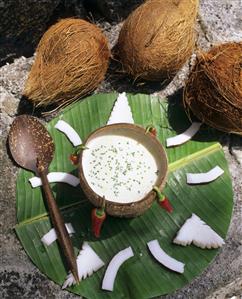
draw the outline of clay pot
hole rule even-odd
[[[146,133],[145,129],[137,125],[120,123],[121,124],[115,124],[102,127],[96,130],[89,135],[84,144],[88,147],[88,143],[93,139],[97,137],[111,134],[129,137],[136,140],[143,145],[148,149],[155,159],[159,170],[157,180],[155,184],[162,190],[166,182],[166,180],[168,165],[166,153],[163,147],[156,137],[149,133]],[[156,193],[151,190],[141,200],[133,202],[125,203],[114,202],[106,199],[106,212],[110,215],[120,217],[135,217],[144,213],[148,209],[149,209],[156,197]],[[94,206],[98,207],[102,206],[103,198],[94,192],[88,183],[84,175],[83,164],[83,151],[80,155],[79,164],[79,171],[80,183],[83,190],[87,197]]]

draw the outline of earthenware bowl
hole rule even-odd
[[[94,192],[88,183],[84,174],[83,164],[83,159],[84,151],[88,150],[88,145],[91,140],[100,136],[117,135],[131,138],[142,144],[151,154],[156,161],[158,173],[155,184],[161,191],[166,183],[166,180],[168,165],[166,153],[163,147],[156,137],[150,133],[147,133],[145,129],[137,125],[122,123],[119,124],[107,125],[96,130],[89,135],[84,143],[87,148],[81,152],[79,162],[79,171],[80,183],[83,190],[87,197],[94,206],[99,207],[102,205],[103,197]],[[148,209],[149,209],[156,197],[156,193],[151,189],[144,197],[137,201],[133,202],[132,201],[128,203],[123,203],[111,201],[106,197],[106,210],[107,214],[119,217],[135,217],[144,213]]]

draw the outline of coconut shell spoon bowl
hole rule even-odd
[[[76,260],[71,240],[64,223],[64,221],[54,197],[50,186],[47,177],[49,164],[51,163],[54,153],[54,143],[52,138],[44,127],[37,118],[26,115],[21,115],[16,118],[12,124],[9,134],[9,146],[11,154],[16,163],[22,167],[35,173],[41,179],[47,205],[48,205],[49,213],[51,221],[55,229],[60,246],[65,256],[69,268],[77,282],[79,281]]]

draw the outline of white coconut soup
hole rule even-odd
[[[144,197],[149,192],[150,192],[157,179],[158,173],[158,167],[154,157],[147,148],[136,140],[129,137],[117,135],[106,135],[102,136],[99,136],[93,139],[86,144],[87,148],[83,153],[82,163],[85,178],[92,190],[100,196],[104,196],[106,200],[122,203],[126,203],[138,201]]]

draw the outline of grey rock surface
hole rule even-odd
[[[47,28],[52,24],[56,22],[59,18],[67,16],[76,16],[83,17],[85,14],[85,10],[82,5],[81,1],[75,0],[66,1],[64,0],[0,0],[0,65],[3,65],[6,61],[10,61],[14,58],[23,55],[28,56],[32,56],[35,48],[39,40]]]
[[[15,235],[14,228],[16,223],[15,200],[15,183],[18,169],[9,157],[6,143],[9,127],[15,116],[19,113],[37,113],[30,104],[21,98],[24,84],[34,58],[20,57],[10,64],[6,64],[0,68],[0,167],[1,171],[0,182],[0,298],[20,299],[25,298],[50,298],[57,299],[80,298],[63,290],[58,286],[49,280],[32,264]],[[220,137],[226,157],[228,161],[233,183],[234,197],[234,211],[228,235],[225,244],[213,262],[202,275],[198,277],[190,284],[171,295],[163,297],[168,299],[172,298],[183,299],[242,298],[242,189],[242,159],[242,137],[232,136],[224,134]],[[207,49],[219,42],[229,40],[242,40],[242,0],[202,0],[201,2],[197,28],[198,34],[197,48]],[[115,66],[111,67],[106,79],[96,92],[101,91],[134,91],[155,93],[161,97],[166,96],[172,96],[180,91],[185,81],[195,58],[193,57],[168,85],[153,84],[136,85],[124,75],[117,72]],[[114,46],[122,23],[117,18],[114,22],[104,18],[99,11],[100,17],[94,20],[101,26],[108,37],[112,46]],[[81,1],[74,0],[67,3],[78,13],[82,14]],[[106,5],[112,10],[119,11],[120,1],[112,1],[106,0]],[[2,1],[0,0],[0,11]]]
[[[109,21],[114,23],[119,22],[126,18],[134,9],[144,2],[144,0],[124,0],[120,1],[108,0],[98,1],[100,0],[91,0],[93,6],[95,6],[104,17],[109,20]]]
[[[15,56],[18,52],[27,55],[31,55],[33,48],[36,44],[45,30],[53,12],[59,4],[60,0],[49,1],[21,0],[14,1],[4,0],[0,0],[0,37],[1,35],[0,44],[0,63]]]

